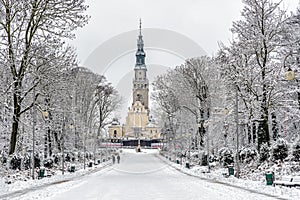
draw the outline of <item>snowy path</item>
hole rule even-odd
[[[75,181],[68,188],[61,191],[58,189],[64,185],[51,189],[51,186],[46,192],[49,200],[63,200],[68,199],[77,200],[116,200],[149,199],[164,200],[169,199],[173,200],[178,199],[198,200],[215,199],[229,200],[236,199],[275,199],[266,196],[249,192],[235,188],[209,182],[190,176],[181,173],[167,165],[158,158],[155,153],[141,153],[137,154],[132,151],[122,154],[121,163],[97,173],[86,176],[79,180]],[[45,199],[43,192],[36,196],[28,195],[35,199]]]

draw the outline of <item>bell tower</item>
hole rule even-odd
[[[132,105],[134,105],[136,101],[140,101],[143,106],[148,110],[149,108],[148,103],[149,95],[148,97],[149,89],[149,82],[147,76],[147,68],[145,64],[145,59],[146,55],[143,48],[144,46],[143,37],[141,31],[141,18],[140,20],[139,31],[139,35],[137,41],[136,62],[134,69],[135,73],[134,79],[133,82],[133,101]]]
[[[137,42],[136,60],[134,68],[134,75],[133,80],[132,95],[133,99],[132,104],[128,109],[128,111],[125,124],[122,129],[123,137],[123,141],[130,146],[136,146],[139,148],[144,145],[150,145],[149,141],[155,140],[156,143],[158,138],[160,140],[161,128],[155,124],[153,120],[149,121],[149,111],[150,113],[149,104],[149,82],[147,76],[147,68],[145,63],[145,59],[146,55],[144,51],[144,44],[141,27],[141,21],[140,19],[139,28],[139,32]],[[116,127],[111,126],[111,136],[114,132]]]

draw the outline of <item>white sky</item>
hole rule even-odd
[[[171,30],[182,34],[190,38],[200,45],[209,55],[215,54],[218,49],[217,41],[221,41],[226,44],[231,36],[229,29],[234,21],[240,18],[240,12],[243,7],[242,0],[86,0],[89,6],[88,13],[91,17],[90,23],[76,32],[77,38],[70,43],[77,48],[78,57],[82,64],[93,50],[107,40],[114,36],[129,31],[138,29],[138,19],[142,18],[144,28],[158,28]],[[295,11],[295,8],[298,6],[299,0],[283,0],[284,7],[291,11]]]

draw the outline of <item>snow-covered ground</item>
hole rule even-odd
[[[229,172],[224,168],[222,169],[212,170],[211,173],[202,173],[207,171],[207,167],[201,166],[193,167],[192,169],[188,169],[184,166],[171,162],[167,159],[161,156],[160,158],[165,162],[166,162],[174,168],[182,172],[183,173],[187,174],[209,181],[219,184],[231,186],[236,188],[240,188],[246,190],[250,192],[264,194],[270,196],[274,198],[283,199],[300,199],[300,188],[291,188],[279,186],[274,187],[266,185],[265,179],[259,178],[255,178],[261,180],[259,181],[247,180],[243,179],[239,179],[232,176],[225,178],[222,174]]]
[[[15,181],[11,184],[4,183],[7,181],[7,177],[0,177],[0,199],[11,199],[15,196],[18,196],[14,199],[31,199],[31,195],[27,196],[28,191],[35,191],[38,193],[41,193],[41,197],[37,199],[44,199],[44,194],[47,194],[43,191],[47,191],[50,184],[52,188],[57,186],[57,190],[63,190],[63,188],[68,188],[75,184],[76,179],[80,179],[82,176],[101,170],[106,167],[110,164],[108,161],[107,163],[103,163],[99,165],[94,166],[90,168],[86,168],[86,170],[81,169],[77,170],[73,173],[65,172],[65,175],[61,175],[60,171],[55,172],[53,176],[49,178],[45,178],[37,180],[36,178],[35,180],[24,178],[29,175],[20,176],[20,180]],[[26,194],[26,197],[19,197],[18,198],[19,194]],[[61,182],[64,182],[62,189],[61,187]],[[37,195],[32,192],[33,196]],[[54,189],[49,189],[52,190]]]
[[[275,196],[284,199],[300,199],[300,190],[296,189],[274,187],[270,186],[265,186],[265,183],[244,180],[240,180],[235,178],[224,178],[219,170],[209,174],[203,174],[199,168],[195,168],[190,170],[176,164],[170,162],[166,159],[158,155],[158,151],[150,150],[144,151],[141,153],[137,153],[133,150],[125,150],[121,155],[121,163],[103,169],[97,172],[84,176],[73,179],[67,182],[53,185],[37,190],[32,191],[17,197],[7,199],[38,199],[57,200],[70,199],[74,200],[79,199],[104,199],[122,200],[137,199],[184,199],[220,199],[224,200],[239,199],[274,199]],[[251,192],[246,190],[251,188]],[[269,194],[269,197],[263,194]]]

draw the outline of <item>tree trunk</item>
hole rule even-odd
[[[14,92],[13,96],[14,104],[14,109],[13,114],[14,112],[13,119],[12,129],[10,145],[10,149],[9,153],[10,155],[14,153],[15,151],[17,140],[17,136],[19,128],[20,113],[21,111],[20,93],[19,88],[20,88],[18,82],[16,81],[14,85]]]
[[[51,131],[49,127],[48,127],[47,131],[48,139],[48,145],[49,155],[51,158],[52,154],[52,144],[51,135]]]
[[[266,143],[269,145],[270,141],[269,131],[268,122],[268,110],[266,110],[268,109],[264,110],[265,112],[261,115],[262,119],[259,123],[258,130],[258,152],[260,149],[261,144]]]
[[[266,143],[269,145],[270,141],[270,137],[268,123],[268,118],[269,112],[267,106],[267,85],[264,83],[263,83],[262,88],[262,92],[261,111],[261,118],[259,122],[258,131],[258,151],[260,151],[260,148],[261,144]],[[265,80],[265,68],[263,68],[261,74],[262,72],[262,79]]]
[[[298,108],[300,111],[300,92],[297,92],[298,98]],[[298,86],[298,88],[300,88],[299,85]],[[298,84],[298,80],[297,83]]]
[[[44,136],[44,158],[47,158],[48,156],[48,143],[47,130]]]
[[[278,127],[275,113],[273,113],[271,114],[272,122],[272,131],[273,135],[272,136],[274,141],[276,141],[278,138]]]
[[[55,131],[53,132],[55,140],[56,141],[58,150],[61,151],[61,143],[59,139],[58,138],[58,132]]]

